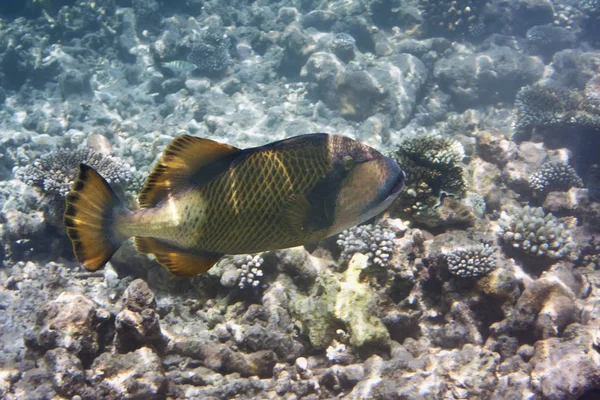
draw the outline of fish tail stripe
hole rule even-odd
[[[106,181],[92,168],[84,164],[80,164],[79,174],[66,198],[66,206],[64,216],[64,223],[67,229],[67,234],[72,242],[75,255],[80,264],[90,271],[95,271],[104,265],[118,249],[126,238],[118,238],[114,230],[115,216],[129,212],[122,205]]]

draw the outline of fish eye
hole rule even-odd
[[[347,155],[343,157],[343,165],[345,170],[348,170],[352,169],[355,163],[354,157]]]

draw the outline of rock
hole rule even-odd
[[[600,358],[597,351],[597,334],[592,327],[588,327],[578,324],[571,324],[564,333],[564,338],[570,338],[566,339],[554,337],[534,342],[534,354],[530,361],[533,366],[531,373],[531,383],[544,399],[554,399],[577,398],[587,392],[597,388],[600,381]]]
[[[362,121],[378,113],[389,113],[392,117],[392,124],[396,127],[401,127],[406,124],[411,116],[416,104],[416,96],[427,78],[427,71],[420,59],[408,54],[401,54],[383,58],[376,66],[363,70],[346,70],[336,77],[335,86],[336,98],[341,115],[347,119]]]
[[[52,383],[52,374],[43,368],[32,368],[23,373],[21,378],[15,385],[13,390],[15,399],[51,399],[55,396],[57,396]]]
[[[106,329],[106,325],[110,320],[110,314],[99,308],[89,299],[82,295],[65,292],[59,295],[57,299],[48,303],[39,310],[35,328],[28,335],[26,345],[31,348],[40,347],[47,350],[62,347],[77,355],[84,364],[91,362],[100,349],[101,341],[99,337],[99,331]]]
[[[574,275],[572,271],[557,270],[552,272],[547,272],[540,278],[530,283],[519,298],[512,313],[502,321],[492,324],[490,328],[494,336],[505,335],[526,338],[530,340],[544,339],[561,335],[568,325],[579,320],[580,312],[575,300],[584,295],[582,291],[584,283],[579,275]]]
[[[562,191],[558,192],[551,192],[547,194],[543,204],[543,208],[555,214],[559,214],[578,212],[590,208],[591,205],[589,200],[588,189],[582,188],[572,188],[567,192]]]
[[[310,55],[316,50],[315,42],[310,36],[306,35],[296,26],[292,23],[285,31],[283,35],[282,42],[285,49],[279,67],[279,69],[284,76],[294,76],[298,74]]]
[[[163,335],[160,328],[159,316],[156,310],[156,301],[153,293],[143,279],[136,279],[126,288],[123,298],[123,309],[117,314],[115,322],[116,334],[114,343],[117,350],[122,353],[126,353],[144,346],[152,345],[159,349],[163,349],[166,343],[166,339]]]
[[[529,191],[529,176],[542,164],[548,159],[548,154],[544,148],[543,143],[536,143],[525,141],[519,145],[517,154],[515,159],[508,161],[504,167],[503,172],[507,185],[518,191]]]
[[[78,70],[73,69],[60,74],[58,78],[62,94],[65,99],[90,95],[93,92],[90,84],[90,74],[86,72],[82,72]]]
[[[498,102],[512,102],[519,89],[525,85],[534,83],[541,78],[544,70],[544,64],[537,58],[528,56],[523,53],[505,46],[495,46],[484,52],[476,54],[465,54],[455,53],[438,61],[434,68],[434,76],[440,80],[440,86],[451,94],[455,103],[460,110],[488,104],[492,105]]]
[[[246,377],[256,375],[262,377],[271,377],[276,360],[275,352],[268,350],[261,350],[248,354],[233,351],[229,345],[207,342],[203,340],[187,339],[175,341],[172,346],[172,350],[176,353],[180,355],[203,361],[204,365],[213,370],[221,372],[236,372]]]
[[[123,307],[135,312],[140,312],[146,309],[156,309],[156,300],[154,294],[143,279],[136,279],[127,287],[123,296]]]
[[[385,348],[389,347],[390,343],[390,336],[385,326],[379,318],[374,312],[375,307],[375,294],[368,285],[360,281],[360,272],[368,266],[368,257],[357,252],[351,259],[343,281],[340,287],[340,291],[336,299],[334,313],[335,317],[343,322],[350,335],[350,344],[356,347],[362,347],[368,345]]]
[[[93,362],[89,379],[96,391],[96,395],[105,399],[120,399],[124,398],[137,399],[161,399],[165,398],[168,384],[164,372],[161,360],[157,354],[146,346],[126,354],[119,354],[103,353]]]
[[[311,345],[317,349],[326,349],[334,338],[335,330],[335,319],[333,313],[333,309],[340,286],[336,276],[328,268],[324,268],[320,270],[315,281],[306,294],[292,288],[288,292],[290,314],[302,328],[303,333],[308,335]]]
[[[47,351],[44,357],[48,370],[52,375],[52,381],[55,391],[62,396],[71,397],[77,395],[82,395],[87,394],[87,397],[92,394],[90,388],[86,387],[84,370],[80,360],[74,355],[62,347]]]
[[[490,163],[492,163],[500,167],[504,166],[507,162],[515,157],[517,152],[517,146],[511,141],[484,131],[479,134],[476,139],[477,153],[482,159]]]
[[[336,22],[337,18],[336,14],[327,11],[321,10],[313,10],[306,14],[302,18],[302,25],[307,28],[309,27],[313,27],[322,31],[326,31],[330,29],[332,25]]]

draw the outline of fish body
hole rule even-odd
[[[162,67],[168,68],[174,72],[183,73],[192,72],[199,67],[195,64],[187,61],[181,60],[174,60],[176,61],[164,62],[161,63]]]
[[[137,250],[152,255],[175,275],[190,276],[207,271],[223,254],[245,254],[296,246],[322,239],[369,219],[383,211],[404,187],[404,173],[396,162],[367,146],[346,137],[323,134],[311,134],[295,137],[254,148],[241,150],[228,145],[186,135],[178,137],[167,147],[139,195],[140,210],[130,212],[122,206],[105,181],[90,167],[82,165],[79,176],[67,198],[65,224],[77,257],[83,266],[91,270],[99,269],[125,240],[134,236]]]

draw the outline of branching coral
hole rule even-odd
[[[512,207],[502,212],[498,223],[500,236],[504,243],[530,256],[554,259],[560,259],[572,256],[575,249],[572,238],[573,230],[577,220],[573,218],[563,223],[551,213],[546,214],[543,209],[527,206],[523,208]]]
[[[466,248],[455,249],[443,255],[449,270],[454,276],[476,278],[487,274],[496,268],[496,257],[495,253],[497,249],[488,242]]]
[[[75,150],[59,149],[43,156],[36,160],[31,164],[24,167],[20,167],[15,170],[15,176],[22,181],[32,186],[40,186],[46,194],[65,196],[77,176],[81,162],[97,170],[109,183],[129,184],[133,178],[133,172],[130,165],[115,157],[103,155],[89,148],[82,148]]]
[[[428,36],[433,36],[454,37],[468,33],[474,33],[481,32],[482,26],[480,19],[480,14],[487,0],[464,0],[448,1],[420,0],[419,3],[423,13],[424,29]]]
[[[351,259],[355,253],[361,253],[367,255],[369,265],[374,265],[382,267],[386,267],[394,251],[394,245],[393,241],[395,234],[391,229],[376,225],[367,224],[367,225],[356,226],[340,233],[337,243],[342,249],[341,258],[346,261]]]
[[[542,165],[539,170],[530,175],[529,179],[528,179],[530,187],[537,192],[542,193],[553,191],[564,191],[568,190],[572,187],[583,187],[583,182],[574,169],[569,164],[558,162],[550,162]]]
[[[536,128],[553,128],[578,127],[600,129],[600,110],[592,105],[585,96],[575,90],[565,89],[556,89],[540,86],[526,86],[521,89],[515,98],[516,117],[516,129],[522,132],[529,132]]]
[[[397,160],[406,173],[408,185],[398,198],[397,203],[400,208],[400,212],[411,217],[419,222],[436,225],[436,209],[440,204],[440,198],[448,196],[462,196],[465,192],[466,186],[463,175],[463,168],[460,163],[464,157],[464,150],[460,142],[447,138],[436,136],[426,136],[405,139],[391,156]]]
[[[231,60],[229,52],[230,41],[227,35],[216,29],[209,29],[202,34],[199,43],[196,44],[189,53],[187,61],[197,66],[196,71],[203,74],[210,75],[218,74],[224,71],[231,64]]]
[[[260,254],[255,255],[247,255],[235,258],[234,264],[240,269],[240,274],[238,284],[239,289],[255,288],[260,285],[263,274],[262,267],[264,260]]]
[[[349,62],[354,58],[355,52],[355,39],[350,35],[346,33],[337,33],[333,38],[330,44],[330,47],[333,53],[341,60],[345,62]]]

